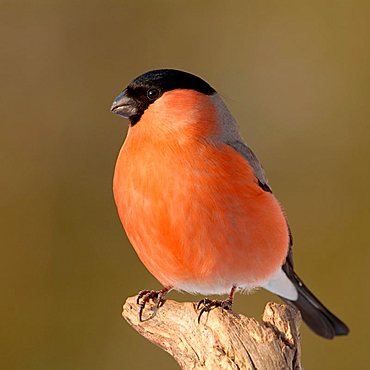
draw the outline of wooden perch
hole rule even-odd
[[[301,369],[301,357],[299,328],[301,321],[300,313],[292,307],[269,302],[266,306],[263,316],[263,322],[259,323],[256,319],[247,317],[217,308],[208,313],[204,313],[199,324],[196,304],[187,302],[183,303],[168,300],[156,312],[151,310],[149,303],[144,312],[144,322],[139,321],[136,297],[129,297],[123,307],[123,316],[133,328],[146,338],[172,355],[179,364],[182,369],[246,369],[250,370]]]

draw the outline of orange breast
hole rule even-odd
[[[184,133],[176,139],[163,133],[156,136],[150,111],[145,118],[131,129],[117,161],[114,179],[114,194],[120,218],[128,236],[140,259],[152,274],[165,286],[173,286],[180,289],[209,293],[223,293],[233,285],[253,287],[266,280],[281,266],[287,254],[288,242],[287,224],[278,202],[273,195],[262,190],[258,185],[252,170],[247,161],[232,148],[224,144],[211,142],[193,134]],[[206,117],[210,118],[210,110]]]

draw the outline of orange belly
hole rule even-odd
[[[140,259],[151,273],[165,286],[172,286],[176,289],[207,294],[221,294],[227,292],[233,284],[248,289],[258,286],[269,278],[282,264],[286,257],[288,249],[288,233],[287,224],[280,206],[272,194],[264,191],[258,185],[252,170],[247,161],[230,146],[222,144],[217,145],[195,142],[184,146],[148,143],[141,145],[128,137],[118,157],[114,179],[114,194],[120,218],[127,234]]]

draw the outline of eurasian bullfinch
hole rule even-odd
[[[140,319],[145,305],[149,299],[155,300],[159,308],[165,294],[172,289],[205,295],[230,293],[227,299],[214,301],[205,298],[199,303],[200,315],[217,306],[231,310],[234,293],[238,291],[250,291],[258,287],[263,287],[299,309],[305,322],[317,334],[326,338],[348,334],[349,330],[346,325],[331,313],[309,290],[293,270],[292,247],[292,238],[285,214],[271,190],[262,167],[255,155],[240,135],[236,121],[214,88],[197,76],[177,70],[163,69],[147,72],[133,80],[113,102],[111,111],[129,119],[129,129],[116,163],[113,189],[119,216],[129,239],[142,262],[164,287],[161,291],[143,291],[139,293]]]

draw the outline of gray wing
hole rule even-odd
[[[260,163],[255,155],[251,149],[243,142],[238,140],[239,141],[235,141],[226,143],[238,152],[248,161],[251,166],[258,181],[259,185],[263,190],[268,192],[272,192],[267,180],[265,173]]]

